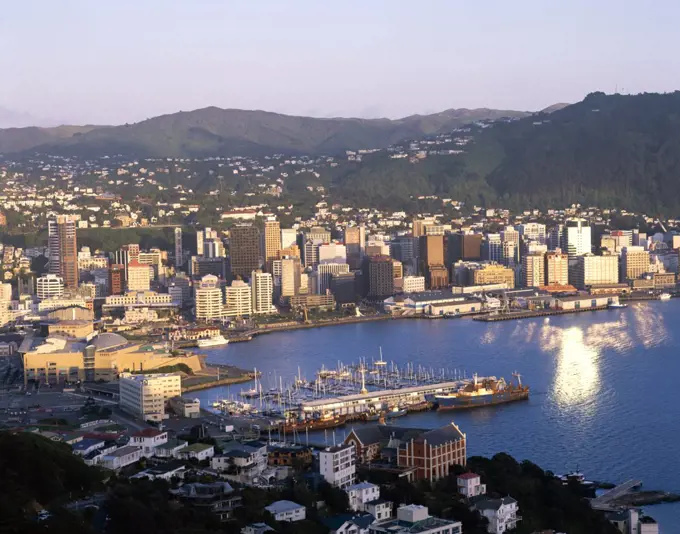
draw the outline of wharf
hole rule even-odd
[[[494,315],[477,316],[472,319],[476,321],[491,322],[497,322],[517,319],[532,318],[546,317],[585,312],[608,310],[608,306],[598,306],[592,307],[578,309],[558,310],[553,309],[510,312]]]

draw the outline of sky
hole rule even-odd
[[[139,121],[156,115],[211,106],[266,110],[290,114],[316,116],[398,117],[464,107],[537,110],[558,102],[576,102],[592,91],[632,93],[673,91],[680,88],[680,33],[677,29],[680,1],[658,0],[650,4],[629,0],[483,0],[422,0],[418,2],[395,0],[56,0],[0,0],[0,110],[38,122],[113,124]]]

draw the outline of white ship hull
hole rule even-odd
[[[227,345],[230,341],[222,336],[216,336],[216,337],[198,340],[196,345],[200,348],[205,348],[219,346]]]

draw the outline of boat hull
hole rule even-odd
[[[301,421],[281,423],[280,426],[280,430],[285,432],[302,431],[310,430],[309,431],[328,429],[343,426],[346,422],[346,417],[341,416],[331,419],[317,420]]]
[[[490,406],[520,401],[529,400],[529,392],[527,388],[521,390],[505,391],[486,395],[468,396],[464,395],[444,396],[438,396],[434,398],[437,405],[437,410],[459,410]]]

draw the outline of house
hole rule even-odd
[[[345,491],[348,495],[349,508],[354,511],[365,511],[365,503],[379,499],[380,495],[380,489],[377,485],[367,482],[361,482],[345,488]]]
[[[375,518],[370,514],[343,514],[326,518],[322,520],[323,524],[329,529],[330,534],[368,534],[369,530],[369,526],[375,522]]]
[[[355,448],[353,444],[345,442],[344,444],[334,447],[329,447],[319,452],[319,471],[323,478],[331,485],[344,489],[354,484],[356,479],[356,459]]]
[[[146,428],[131,435],[130,443],[132,445],[142,447],[144,457],[150,457],[155,455],[155,448],[168,442],[168,433],[154,428]]]
[[[373,516],[377,520],[384,520],[392,517],[393,503],[390,501],[383,499],[377,499],[372,501],[367,502],[364,506],[365,511]]]
[[[131,477],[136,479],[147,478],[150,480],[162,479],[168,481],[175,477],[182,479],[186,471],[186,467],[184,464],[170,463],[162,464],[145,470],[138,473]]]
[[[606,513],[607,520],[611,523],[623,534],[658,534],[659,530],[657,522],[652,518],[648,516],[640,516],[640,511],[636,509],[620,510]]]
[[[258,441],[251,441],[245,442],[231,441],[224,444],[222,454],[212,457],[211,462],[211,467],[220,472],[228,472],[235,475],[246,474],[250,476],[256,476],[262,473],[266,469],[268,457],[266,444]]]
[[[265,523],[253,523],[248,525],[241,529],[241,534],[264,534],[267,532],[274,532],[274,529]]]
[[[304,520],[306,517],[306,507],[291,501],[283,500],[274,502],[270,505],[265,507],[266,510],[273,515],[276,521],[285,521],[292,522]]]
[[[104,447],[106,441],[92,438],[85,438],[73,444],[72,447],[73,453],[80,456],[85,456],[95,451]]]
[[[211,459],[214,455],[214,446],[212,445],[201,443],[196,443],[183,448],[178,452],[179,458],[186,459],[195,459],[199,461]]]
[[[217,516],[220,521],[227,521],[233,518],[234,510],[241,506],[242,496],[234,494],[233,488],[226,482],[216,482],[214,483],[196,483],[186,484],[175,490],[170,490],[171,493],[179,498],[183,503],[209,512]]]
[[[100,466],[113,470],[117,470],[137,462],[143,457],[143,450],[141,446],[126,445],[128,446],[121,447],[103,456],[100,462]]]
[[[502,534],[508,530],[514,529],[521,518],[518,514],[519,511],[517,501],[511,497],[506,497],[498,499],[493,499],[485,497],[474,499],[471,509],[479,511],[488,521],[487,531],[491,534]]]
[[[299,445],[278,445],[270,447],[268,454],[268,465],[273,466],[303,467],[310,466],[313,462],[313,458],[311,448]]]
[[[163,458],[177,458],[181,450],[187,447],[188,443],[186,441],[180,440],[176,438],[169,438],[167,442],[159,445],[155,447],[154,452],[155,456]]]
[[[376,522],[370,525],[369,530],[369,534],[410,534],[414,533],[421,534],[462,534],[462,522],[443,519],[430,516],[428,508],[424,506],[416,505],[403,505],[398,508],[396,518]]]
[[[459,493],[467,498],[477,497],[477,496],[486,494],[486,485],[480,483],[480,476],[471,472],[460,474],[457,478],[457,483],[458,493]]]

